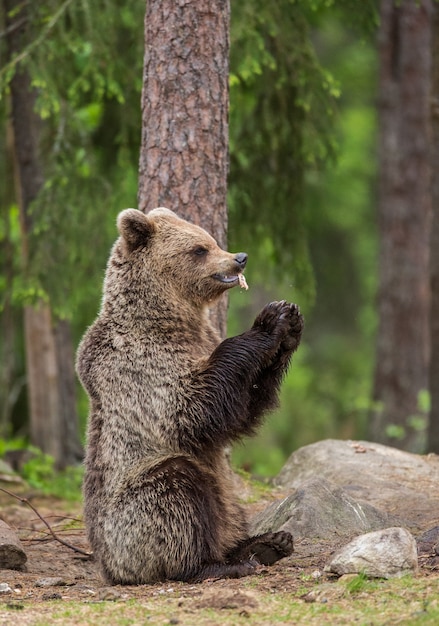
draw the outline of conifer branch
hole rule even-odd
[[[32,41],[29,44],[21,53],[16,56],[0,70],[0,78],[7,74],[10,70],[14,68],[22,61],[29,56],[32,51],[45,40],[49,32],[55,25],[63,13],[71,3],[74,0],[65,0],[65,1],[52,17],[36,38]],[[7,34],[6,31],[1,35]]]

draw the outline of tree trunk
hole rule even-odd
[[[53,456],[56,460],[60,461],[62,457],[60,422],[60,399],[58,395],[58,375],[54,336],[52,328],[50,308],[42,303],[39,308],[26,306],[25,311],[25,327],[26,367],[28,378],[28,393],[30,412],[30,426],[31,442],[44,452]]]
[[[379,109],[380,141],[380,173],[378,206],[380,238],[380,281],[378,299],[379,320],[374,387],[375,408],[371,423],[371,436],[374,440],[411,450],[419,450],[420,437],[415,418],[419,414],[418,397],[421,390],[427,389],[429,354],[429,259],[430,177],[429,145],[430,81],[430,30],[431,0],[410,0],[400,3],[389,0],[381,0]]]
[[[77,428],[76,404],[74,394],[73,352],[70,335],[53,323],[51,312],[47,304],[41,303],[35,307],[27,306],[24,311],[27,379],[30,416],[31,442],[54,457],[57,467],[62,467],[78,461],[81,457]],[[23,267],[25,273],[29,265],[29,255],[28,242],[32,227],[30,208],[43,185],[43,171],[39,149],[40,120],[34,112],[35,92],[32,88],[29,75],[26,69],[17,68],[10,85],[16,186],[16,192],[20,209]],[[24,5],[18,0],[5,0],[8,52],[10,58],[22,50],[28,41],[27,22],[23,18]],[[58,357],[67,353],[72,363]],[[21,20],[21,27],[15,28],[14,20]]]
[[[14,248],[11,236],[10,220],[9,216],[4,219],[5,229],[2,245],[2,269],[4,284],[4,294],[3,309],[0,316],[1,326],[0,361],[2,365],[0,369],[0,396],[1,400],[0,421],[0,437],[6,439],[10,434],[13,409],[23,385],[22,377],[17,376],[17,353],[15,343],[18,332],[18,328],[21,324],[17,317],[17,313],[12,304],[12,295],[14,276]],[[4,175],[5,184],[1,192],[1,201],[7,209],[15,202],[13,179],[14,175],[13,158],[13,145],[12,126],[8,120],[6,127],[5,176]]]
[[[58,465],[72,465],[83,459],[83,450],[79,435],[79,423],[76,408],[76,387],[75,356],[70,322],[66,320],[58,320],[53,327],[53,331],[57,364],[58,380],[57,390],[60,403],[58,415],[60,441],[61,445],[61,456]]]
[[[228,0],[198,0],[194,2],[175,2],[171,0],[150,0],[147,4],[145,23],[145,48],[142,105],[142,134],[139,169],[139,187],[138,202],[140,210],[147,211],[158,206],[165,206],[175,211],[182,217],[205,228],[217,241],[221,247],[226,248],[227,218],[226,194],[227,188],[228,153],[228,68],[230,7]],[[227,299],[223,299],[214,317],[222,335],[225,334]]]
[[[431,99],[431,128],[432,132],[431,145],[431,162],[432,172],[436,173],[432,178],[432,226],[430,244],[430,269],[431,291],[430,330],[431,359],[430,366],[430,388],[431,406],[427,446],[429,451],[439,454],[439,178],[437,174],[439,170],[439,6],[433,2],[432,38],[431,45],[432,50]]]

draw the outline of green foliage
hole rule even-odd
[[[375,117],[373,112],[376,55],[367,38],[376,25],[376,3],[372,0],[359,4],[351,0],[283,0],[273,5],[257,0],[232,1],[230,98],[230,249],[244,249],[250,254],[249,293],[235,292],[231,297],[230,334],[244,330],[267,300],[285,298],[299,302],[306,318],[304,341],[283,387],[281,408],[270,418],[260,436],[250,444],[238,447],[234,454],[239,463],[262,476],[275,473],[293,448],[326,436],[351,436],[362,433],[369,404],[375,323],[376,244],[373,203]],[[23,305],[37,299],[48,299],[59,316],[73,318],[76,339],[95,315],[100,297],[103,272],[110,246],[116,235],[114,219],[120,208],[136,205],[138,152],[140,140],[140,94],[142,77],[144,4],[129,0],[76,0],[50,0],[18,6],[30,10],[30,40],[20,55],[0,70],[3,95],[16,67],[27,68],[38,91],[37,110],[43,120],[44,187],[32,210],[33,227],[29,272],[21,268],[18,214],[11,188],[10,159],[0,159],[0,173],[8,185],[0,186],[1,215],[0,230],[2,272],[0,294],[18,313]],[[0,100],[0,122],[7,124],[6,99]],[[87,403],[83,394],[79,398],[83,417]],[[347,19],[354,24],[355,31],[345,26]],[[7,152],[3,136],[0,145]]]
[[[404,426],[396,424],[387,424],[386,427],[385,432],[387,437],[396,441],[400,441],[405,438],[406,432]]]
[[[306,233],[303,224],[303,184],[305,167],[315,166],[334,156],[335,148],[332,127],[335,112],[334,100],[339,94],[338,87],[331,74],[318,63],[311,41],[308,25],[303,13],[303,2],[283,1],[270,6],[260,0],[247,0],[232,7],[230,98],[230,159],[229,200],[232,247],[235,241],[247,247],[256,240],[260,243],[268,239],[271,243],[271,255],[267,261],[292,270],[299,285],[312,293],[312,274],[309,263]]]
[[[431,409],[431,399],[430,392],[426,389],[420,391],[418,395],[418,407],[421,412],[428,415]]]
[[[375,38],[379,22],[379,0],[364,0],[360,3],[355,0],[310,0],[302,3],[307,16],[308,21],[314,25],[319,24],[328,19],[330,20],[334,17],[345,25],[346,30],[353,30],[354,34],[358,34],[363,38],[367,38],[371,40]]]
[[[407,436],[407,431],[411,431],[417,434],[417,449],[421,450],[425,450],[427,437],[428,421],[430,409],[430,395],[428,390],[421,390],[418,395],[417,402],[417,413],[408,416],[404,424],[396,424],[390,423],[385,426],[385,435],[396,442],[401,441]],[[382,407],[379,408],[382,412]]]
[[[280,408],[267,418],[266,424],[259,434],[234,450],[234,462],[259,475],[268,476],[278,472],[288,455],[296,448],[326,437],[358,438],[365,435],[368,415],[370,410],[376,322],[375,300],[377,264],[377,240],[374,210],[375,152],[376,123],[373,98],[377,63],[375,50],[370,43],[360,42],[335,19],[326,19],[313,36],[318,54],[341,85],[339,109],[333,129],[339,148],[337,162],[326,167],[324,171],[313,168],[304,171],[304,210],[303,219],[315,281],[315,301],[308,288],[302,289],[292,268],[288,267],[281,273],[254,266],[271,255],[264,242],[262,250],[252,249],[246,274],[250,288],[248,294],[232,294],[230,300],[231,316],[237,319],[231,326],[231,333],[239,332],[249,325],[260,308],[269,300],[285,298],[299,303],[306,319],[302,344],[294,357],[291,370],[283,383]],[[252,303],[244,304],[251,297]]]
[[[20,475],[30,486],[45,495],[57,497],[69,501],[77,501],[81,499],[81,491],[83,475],[83,466],[75,466],[69,467],[63,470],[56,470],[53,457],[44,453],[34,446],[29,446],[25,440],[21,438],[16,438],[7,440],[0,439],[0,459],[7,451],[16,450],[20,450],[27,454],[28,459],[23,465],[20,471]]]
[[[266,251],[265,238],[271,242],[270,255],[262,259],[265,267],[275,264],[278,269],[294,274],[296,284],[311,299],[314,295],[313,273],[309,250],[310,237],[306,225],[306,178],[312,171],[319,172],[322,166],[334,161],[340,147],[335,129],[337,124],[337,102],[341,94],[338,68],[329,65],[325,56],[318,54],[321,41],[320,30],[323,24],[339,16],[339,23],[348,21],[364,38],[375,32],[379,16],[377,0],[369,0],[359,5],[351,0],[283,0],[273,6],[258,0],[246,0],[232,5],[230,100],[230,154],[229,201],[232,248],[238,243],[250,250],[262,243]],[[355,84],[347,90],[354,93],[357,76],[371,75],[364,66],[351,74]],[[351,45],[348,54],[357,52],[360,47]],[[365,57],[360,51],[356,56],[363,62]]]
[[[135,206],[137,187],[137,163],[140,138],[140,95],[142,78],[144,5],[133,0],[122,3],[116,0],[80,1],[50,0],[44,3],[26,3],[18,7],[16,19],[21,19],[23,10],[28,24],[28,41],[21,52],[0,70],[0,95],[7,93],[9,82],[16,70],[27,69],[37,93],[36,111],[43,120],[41,150],[44,160],[44,187],[32,208],[31,258],[26,273],[14,286],[14,299],[27,301],[43,296],[60,317],[71,317],[73,311],[84,311],[88,321],[95,311],[97,290],[111,241],[114,237],[114,215],[128,203]]]
[[[53,458],[43,453],[37,449],[32,448],[35,456],[25,463],[22,470],[22,475],[31,487],[38,489],[41,493],[64,499],[70,501],[77,501],[81,499],[81,490],[83,475],[83,466],[75,466],[69,467],[63,470],[55,470]]]

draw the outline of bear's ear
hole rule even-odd
[[[154,230],[154,224],[144,213],[136,209],[129,208],[121,212],[118,216],[117,221],[117,225],[119,232],[126,244],[130,252],[141,246],[146,245]]]

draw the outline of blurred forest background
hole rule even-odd
[[[391,35],[406,55],[417,44],[398,38],[411,19],[427,57],[415,56],[415,67],[424,67],[430,99],[435,7],[430,1],[280,0],[274,4],[256,0],[231,0],[228,226],[228,250],[248,252],[248,292],[232,290],[229,297],[228,335],[248,329],[260,308],[272,298],[298,302],[306,319],[304,338],[283,386],[280,409],[270,416],[258,436],[234,448],[234,463],[259,476],[275,475],[294,448],[325,438],[368,438],[420,452],[432,449],[429,429],[430,394],[425,346],[430,342],[428,323],[421,317],[429,305],[428,293],[422,307],[416,293],[403,291],[401,317],[419,318],[408,354],[413,354],[413,343],[425,350],[413,378],[406,372],[399,396],[404,405],[404,386],[412,389],[417,406],[402,406],[403,417],[388,417],[378,383],[388,374],[377,372],[380,321],[387,311],[379,294],[390,291],[383,283],[382,212],[384,159],[382,155],[386,105],[410,138],[409,122],[392,109],[391,97],[384,102],[385,15],[392,13]],[[49,0],[37,3],[0,0],[0,78],[0,266],[0,454],[33,444],[53,457],[59,467],[80,461],[89,401],[77,383],[72,387],[73,355],[80,338],[98,311],[106,260],[116,235],[115,220],[120,209],[137,205],[145,4],[136,0]],[[414,201],[402,216],[405,227],[422,214],[424,219],[415,236],[421,245],[424,277],[418,286],[428,292],[428,211]],[[35,384],[42,414],[32,417],[27,368],[42,376],[43,361],[52,350],[49,379]],[[25,191],[16,180],[19,160],[32,186]],[[36,136],[37,156],[31,163],[29,141]],[[11,122],[14,110],[22,115],[19,129]],[[408,332],[403,329],[393,348],[403,344]],[[415,141],[427,160],[433,155]],[[406,181],[413,190],[420,175]],[[394,135],[391,151],[401,149]],[[52,422],[49,411],[64,415]],[[396,183],[399,195],[404,195],[403,184]],[[410,257],[408,240],[401,245]],[[51,394],[50,385],[58,386],[58,393]],[[54,333],[46,335],[47,320]],[[30,356],[31,344],[40,348]],[[425,106],[413,103],[422,114]],[[24,148],[20,158],[18,140]]]

